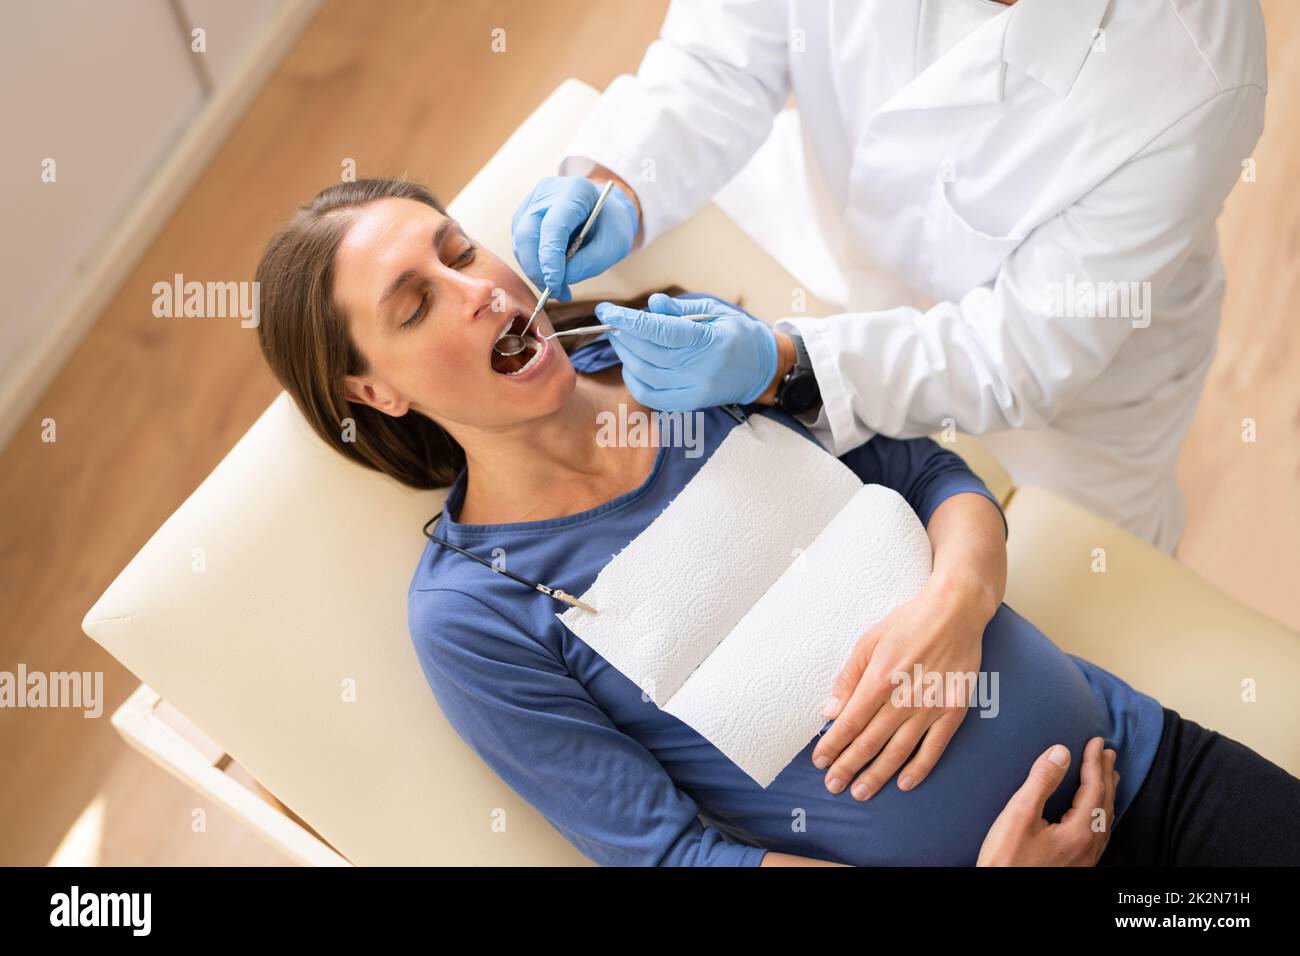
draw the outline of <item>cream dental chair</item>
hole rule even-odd
[[[199,488],[160,528],[89,611],[82,628],[144,682],[112,718],[129,742],[257,830],[299,862],[317,865],[561,865],[588,862],[483,764],[442,717],[407,634],[406,594],[425,541],[420,526],[441,507],[443,492],[417,492],[345,460],[315,438],[285,393],[281,393]],[[955,445],[1007,507],[1011,574],[1007,601],[1066,649],[1101,664],[1189,717],[1238,739],[1295,773],[1300,773],[1300,709],[1290,689],[1300,670],[1300,637],[1238,604],[1147,544],[1039,488],[1014,488],[1006,473],[976,442],[961,436]],[[795,282],[713,205],[580,291],[581,296],[629,295],[670,282],[730,298],[771,319],[785,314]],[[592,88],[571,80],[551,94],[449,206],[476,239],[512,263],[509,225],[514,205],[538,177],[552,172],[571,133],[598,96]],[[230,773],[232,759],[291,812],[285,812]],[[1257,703],[1242,702],[1244,681],[1256,682]],[[1105,549],[1106,573],[1092,572],[1096,549]],[[808,312],[826,315],[829,307],[811,300]]]

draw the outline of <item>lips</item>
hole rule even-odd
[[[524,329],[528,321],[528,315],[520,311],[516,311],[509,321],[502,327],[493,343],[490,355],[490,363],[494,372],[509,377],[514,377],[525,373],[538,364],[549,349],[549,343],[537,337],[538,323],[535,321],[525,334]],[[496,343],[505,334],[524,335],[525,347],[523,351],[515,355],[503,355],[496,350]]]

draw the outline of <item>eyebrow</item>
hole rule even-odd
[[[385,290],[377,302],[377,308],[382,306],[392,295],[418,275],[417,271],[413,269],[407,269],[394,279]],[[453,221],[445,218],[434,231],[432,239],[432,246],[439,247],[446,233],[453,225]]]

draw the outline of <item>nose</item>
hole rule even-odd
[[[504,290],[500,290],[488,277],[469,275],[462,272],[454,272],[456,286],[460,291],[465,313],[471,316],[475,322],[482,318],[501,314],[508,309]]]

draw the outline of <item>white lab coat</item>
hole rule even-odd
[[[636,74],[616,77],[571,144],[560,171],[579,174],[598,161],[632,183],[641,201],[646,242],[687,218],[727,184],[733,207],[742,186],[752,195],[760,239],[796,277],[846,310],[830,317],[763,316],[804,336],[825,402],[811,428],[836,455],[880,434],[911,438],[951,427],[979,436],[1019,482],[1049,486],[1171,552],[1181,535],[1185,516],[1173,469],[1212,357],[1224,286],[1214,221],[1236,181],[1251,178],[1250,154],[1262,130],[1266,79],[1263,21],[1256,0],[1020,0],[969,34],[918,76],[913,64],[920,0],[675,0]],[[798,101],[797,142],[779,147],[801,165],[793,177],[775,181],[760,151],[791,92]],[[806,212],[782,235],[769,210],[803,195]]]

